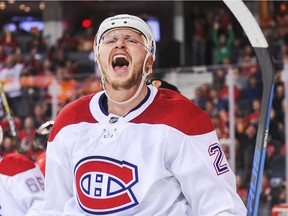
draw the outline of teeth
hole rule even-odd
[[[123,59],[127,60],[127,57],[126,56],[121,54],[118,54],[113,57],[113,61],[116,61],[117,58],[125,58]]]

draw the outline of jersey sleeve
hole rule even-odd
[[[19,199],[20,198],[19,202],[28,207],[28,212],[24,215],[27,216],[36,216],[40,215],[42,210],[44,199],[44,177],[39,168],[35,166],[36,167],[32,169],[27,171],[28,172],[21,174],[24,175],[20,178],[26,177],[25,186],[27,186],[27,192],[25,195],[25,190],[23,193],[24,196],[22,200],[20,196],[19,198],[18,191],[13,190],[15,195],[15,199]],[[21,185],[17,185],[20,186],[21,188]],[[23,187],[24,189],[24,184]],[[21,189],[20,187],[19,190]]]
[[[46,155],[45,183],[45,192],[44,205],[42,213],[43,216],[49,215],[54,216],[62,215],[64,208],[66,202],[73,196],[72,191],[73,191],[72,187],[73,177],[68,170],[69,170],[69,162],[68,158],[67,153],[63,148],[61,144],[61,136],[57,136],[52,142],[48,142],[47,150]],[[57,195],[57,199],[53,198]]]
[[[77,140],[79,136],[79,132],[74,132],[69,129],[71,124],[73,125],[83,121],[96,122],[90,112],[89,106],[89,102],[93,94],[84,97],[72,102],[64,107],[59,113],[55,121],[52,129],[49,135],[46,154],[45,181],[45,194],[43,211],[41,216],[55,216],[62,215],[66,204],[73,199],[73,182],[74,176],[73,172],[71,155],[73,150],[73,141]],[[57,195],[57,199],[53,198]]]
[[[171,170],[179,182],[183,193],[191,207],[193,215],[203,216],[226,215],[242,216],[246,214],[246,209],[242,201],[236,192],[236,183],[234,174],[230,168],[222,150],[215,131],[214,131],[203,134],[188,136],[183,136],[185,137],[178,140],[182,140],[181,147],[171,166]]]

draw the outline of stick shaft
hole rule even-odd
[[[14,120],[12,116],[8,101],[6,97],[6,94],[5,94],[2,82],[0,80],[0,93],[3,106],[6,113],[6,117],[8,121],[10,130],[11,131],[11,135],[15,138],[17,138],[17,134],[15,125]]]
[[[255,51],[261,70],[262,74],[263,86],[263,92],[261,102],[261,110],[258,128],[255,148],[253,161],[252,170],[249,193],[248,197],[247,212],[247,216],[257,216],[258,209],[261,189],[262,178],[263,174],[266,155],[266,148],[269,129],[270,117],[270,112],[272,104],[273,95],[274,87],[274,74],[275,69],[268,50],[268,44],[262,32],[260,27],[254,17],[244,3],[240,0],[223,0],[237,19],[240,24],[244,30],[251,44]]]

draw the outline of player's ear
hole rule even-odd
[[[146,64],[146,68],[151,69],[153,65],[154,61],[153,57],[151,54],[147,59]]]

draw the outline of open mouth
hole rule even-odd
[[[127,69],[127,68],[129,65],[129,63],[126,56],[124,55],[119,54],[117,55],[116,55],[113,57],[112,66],[115,71],[121,69]]]

